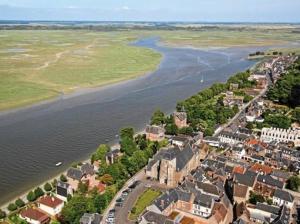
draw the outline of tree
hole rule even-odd
[[[27,196],[27,200],[30,202],[31,202],[35,201],[37,197],[36,196],[34,192],[32,191],[30,191]]]
[[[56,188],[57,184],[57,179],[54,179],[51,184],[52,186],[52,188]]]
[[[19,208],[24,207],[25,206],[25,202],[21,199],[20,198],[16,200],[15,203]]]
[[[78,196],[74,196],[64,207],[61,214],[62,214],[62,218],[64,222],[69,223],[79,223],[80,218],[82,217],[84,213],[95,213],[96,211],[96,209],[94,205],[93,199],[80,195],[76,195]]]
[[[293,176],[289,178],[287,182],[286,188],[291,190],[294,191],[298,191],[300,184],[300,178],[297,176]]]
[[[17,210],[17,208],[18,208],[16,204],[12,203],[11,202],[8,206],[8,210],[12,212],[13,211]]]
[[[84,195],[85,194],[88,192],[88,184],[89,183],[80,181],[78,184],[78,191],[79,193]]]
[[[92,156],[91,162],[92,160],[92,162],[97,161],[98,161],[98,160],[102,162],[100,163],[105,163],[105,159],[106,153],[110,151],[110,147],[108,145],[102,144],[101,144],[96,151]]]
[[[264,124],[266,124],[272,127],[287,129],[290,128],[291,124],[291,119],[289,117],[282,115],[278,114],[276,115],[270,114],[265,117]]]
[[[179,129],[178,133],[179,132],[181,134],[188,135],[192,135],[193,133],[193,128],[191,127],[186,127]]]
[[[161,125],[165,123],[165,116],[163,112],[159,110],[156,110],[153,114],[151,118],[151,125]]]
[[[245,127],[248,129],[252,130],[254,128],[253,123],[249,122],[248,122]]]
[[[47,183],[44,185],[44,189],[46,192],[50,192],[52,189],[52,188],[51,184]]]
[[[252,204],[257,204],[259,202],[265,202],[265,198],[261,195],[255,193],[251,191],[250,194],[249,202]]]
[[[39,187],[37,187],[34,191],[34,193],[36,196],[38,198],[44,195],[44,191]]]
[[[178,131],[178,130],[177,126],[173,123],[171,124],[167,124],[165,128],[165,133],[168,135],[177,135]]]
[[[134,132],[133,128],[125,128],[120,130],[121,134],[120,132],[121,140],[120,144],[121,146],[121,151],[125,153],[125,154],[130,156],[134,153],[133,152],[137,150],[137,146],[135,141],[133,137],[134,133]]]
[[[112,176],[109,174],[104,174],[100,179],[102,183],[110,185],[114,183],[112,182],[114,181]]]
[[[60,181],[65,182],[67,182],[67,180],[66,176],[62,174],[60,177]]]
[[[2,219],[6,218],[6,213],[0,209],[0,219]]]
[[[300,107],[296,107],[293,113],[293,118],[298,122],[300,122]]]

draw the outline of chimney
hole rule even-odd
[[[161,200],[161,207],[164,207],[164,200]]]
[[[55,201],[55,200],[53,196],[51,198],[52,203],[53,202]]]

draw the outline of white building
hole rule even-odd
[[[212,214],[212,210],[214,205],[214,201],[212,197],[208,195],[204,194],[201,194],[196,196],[193,204],[193,214],[194,214],[201,217],[206,218],[210,217]]]
[[[278,205],[276,206],[281,206],[285,205],[287,208],[291,209],[293,207],[294,203],[294,197],[288,192],[280,189],[276,189],[273,196],[273,204]]]
[[[289,142],[293,142],[296,147],[299,146],[300,146],[300,130],[298,129],[290,129],[270,128],[263,128],[261,134],[261,141],[268,143],[274,141],[279,142],[283,142],[287,143]]]
[[[64,201],[56,197],[50,196],[45,196],[41,198],[40,198],[38,202],[38,208],[47,213],[53,216],[58,215],[62,210],[64,206]]]

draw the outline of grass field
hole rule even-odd
[[[138,217],[146,208],[148,206],[161,194],[161,192],[156,190],[150,189],[145,190],[143,193],[137,200],[130,214],[129,215],[129,219],[132,220],[136,220]]]
[[[158,65],[161,58],[160,54],[151,50],[132,46],[127,46],[129,42],[137,38],[136,34],[127,32],[120,33],[116,32],[112,33],[81,31],[1,31],[0,36],[0,110],[17,107],[48,99],[57,96],[63,92],[67,93],[82,87],[91,87],[104,85],[134,78],[154,70]]]
[[[299,45],[291,45],[291,43],[299,43],[300,33],[289,27],[270,28],[266,27],[254,28],[229,29],[228,28],[206,29],[198,31],[181,30],[171,31],[154,30],[150,31],[139,31],[135,30],[129,31],[100,32],[84,30],[58,31],[51,30],[5,31],[0,31],[0,110],[18,107],[49,99],[64,93],[68,93],[83,87],[92,87],[104,85],[134,78],[154,70],[158,65],[161,58],[160,54],[149,49],[131,46],[127,44],[141,37],[159,36],[163,44],[170,46],[205,48],[210,47],[214,48],[244,46],[274,46],[290,45],[289,49],[281,51],[295,50],[297,46],[296,52],[300,52]]]
[[[187,46],[201,48],[208,48],[236,47],[240,47],[263,46],[284,45],[289,44],[292,42],[300,42],[300,33],[295,33],[293,28],[288,28],[268,29],[264,27],[259,28],[243,29],[227,29],[223,28],[217,29],[204,29],[201,31],[161,31],[157,33],[162,39],[163,42],[170,46]]]

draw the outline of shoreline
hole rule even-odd
[[[97,91],[100,89],[106,88],[110,88],[112,86],[117,86],[121,84],[135,80],[141,79],[148,76],[152,74],[152,72],[150,72],[134,79],[128,80],[121,82],[105,86],[98,87],[94,88],[88,88],[84,90],[80,90],[83,92],[76,92],[72,93],[64,98],[66,99],[75,97],[79,95]],[[66,170],[70,168],[70,165],[65,171],[61,172],[53,177],[48,178],[46,181],[42,181],[42,183],[41,184],[37,184],[32,188],[32,187],[28,190],[24,191],[26,193],[23,193],[19,194],[19,197],[16,197],[8,202],[3,203],[3,205],[0,205],[1,208],[7,205],[11,202],[14,202],[14,200],[20,197],[26,197],[26,195],[30,190],[30,189],[34,189],[38,186],[43,186],[45,183],[50,181],[58,177],[62,174],[66,172]],[[50,102],[42,102],[38,104],[40,105],[36,105],[36,107],[47,104],[51,104],[51,102],[55,102],[57,99],[55,100],[50,100]],[[22,111],[33,107],[31,106],[27,107],[29,108],[21,108],[14,112]],[[114,144],[112,140],[110,143],[105,143],[111,146],[115,145]],[[162,62],[163,62],[165,58],[163,57],[161,60],[160,64],[157,66],[160,66]],[[140,128],[136,133],[137,134],[141,133],[141,131],[138,131],[144,128]],[[80,158],[80,161],[87,161],[89,160],[84,158],[81,160]],[[174,108],[170,110],[170,113],[176,109]],[[230,77],[235,74],[233,73],[228,77]],[[0,113],[0,118],[1,116],[1,111]],[[92,153],[94,152],[93,150]]]
[[[44,191],[44,190],[43,186],[47,183],[51,183],[54,179],[60,180],[59,179],[62,174],[65,175],[66,175],[67,171],[71,168],[71,165],[70,165],[63,171],[54,176],[48,178],[47,180],[43,181],[39,184],[35,185],[22,193],[10,200],[1,204],[0,205],[0,210],[8,212],[8,210],[7,208],[10,203],[14,203],[18,198],[24,199],[27,201],[26,197],[29,192],[39,187]],[[108,145],[111,149],[115,147],[120,146],[118,142],[113,141],[109,143],[99,143],[99,147],[101,144],[105,144]],[[77,162],[85,163],[89,163],[91,155],[96,151],[94,151],[86,158],[81,159]],[[144,133],[144,129],[140,129],[142,130],[138,130],[135,132],[135,136]],[[27,203],[26,202],[24,207],[25,207]],[[96,150],[98,148],[94,149]],[[75,162],[77,161],[72,161]]]

